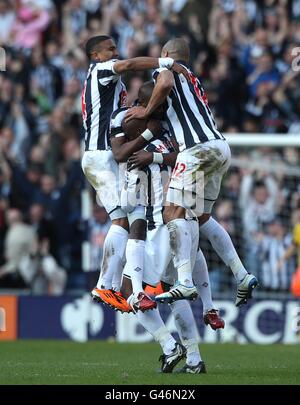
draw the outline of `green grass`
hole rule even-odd
[[[227,344],[209,345],[201,345],[201,354],[207,365],[208,375],[189,375],[161,374],[157,373],[159,367],[158,358],[161,350],[157,344],[122,344],[106,342],[89,342],[83,344],[65,341],[18,341],[16,342],[0,342],[0,384],[98,384],[125,384],[146,384],[168,385],[177,384],[181,385],[216,384],[300,384],[300,345],[274,345],[268,346]]]

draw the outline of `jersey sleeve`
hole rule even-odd
[[[100,62],[96,64],[96,69],[97,67],[98,74],[97,74],[100,85],[105,86],[109,84],[110,82],[114,82],[118,80],[120,76],[119,75],[119,74],[115,72],[113,67],[115,63],[118,60],[109,60],[111,61],[104,62]]]
[[[296,224],[298,225],[295,225],[293,232],[293,243],[298,246],[300,246],[300,224]]]
[[[155,70],[152,75],[154,81],[158,80],[157,79],[157,75],[158,77],[159,73],[165,70],[169,70],[166,68],[159,68],[155,69]]]
[[[122,122],[125,116],[127,109],[128,108],[122,108],[118,110],[117,110],[113,113],[111,117],[110,130],[110,137],[118,137],[125,136],[122,126]]]

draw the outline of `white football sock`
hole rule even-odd
[[[116,269],[113,276],[112,283],[112,289],[115,291],[120,291],[122,281],[123,271],[123,260],[119,262],[119,264]]]
[[[170,237],[170,245],[173,258],[174,265],[178,272],[178,279],[179,283],[188,287],[193,286],[192,274],[191,263],[191,251],[192,243],[190,231],[187,221],[184,219],[177,219],[170,221],[167,225]]]
[[[197,253],[195,265],[193,271],[193,279],[194,281],[203,304],[203,313],[209,310],[214,308],[212,300],[210,283],[209,278],[208,270],[206,260],[200,248]]]
[[[212,245],[217,254],[219,255],[226,265],[230,267],[232,271],[237,282],[241,282],[241,281],[248,273],[244,267],[234,247],[230,237],[226,231],[214,218],[210,217],[208,221],[199,227],[200,233],[208,239]]]
[[[144,312],[138,311],[136,315],[138,318],[139,322],[154,338],[161,346],[164,354],[169,355],[175,347],[175,340],[167,329],[163,321],[157,308],[156,309],[149,311]]]
[[[202,361],[201,356],[198,345],[197,340],[193,339],[190,339],[184,342],[184,344],[187,350],[186,357],[186,363],[191,366],[195,366],[199,364],[200,361]]]
[[[100,274],[99,279],[97,283],[97,288],[102,289],[111,289],[113,277],[116,271],[119,271],[120,266],[122,266],[122,261],[125,251],[126,245],[128,238],[128,233],[125,229],[118,225],[112,224],[107,234],[104,242],[103,251],[103,255]]]
[[[144,256],[145,246],[145,241],[136,239],[129,239],[127,243],[126,250],[126,273],[131,277],[132,287],[133,293],[138,293],[143,291],[142,281],[143,281]]]
[[[175,301],[169,305],[175,320],[175,325],[182,343],[186,347],[187,351],[187,364],[192,366],[196,365],[201,361],[201,357],[199,349],[197,342],[197,330],[195,321],[191,307],[189,303],[185,299],[180,301]]]

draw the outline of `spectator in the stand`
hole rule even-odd
[[[41,34],[47,27],[50,21],[51,17],[49,10],[45,7],[41,8],[33,1],[29,2],[22,1],[19,8],[17,10],[17,19],[13,25],[12,30],[13,42],[14,46],[27,49],[31,49],[39,43],[41,39]],[[49,0],[48,4],[51,8],[51,3]]]
[[[48,174],[44,174],[41,179],[41,189],[36,192],[33,201],[42,204],[45,208],[45,216],[53,221],[55,231],[56,249],[55,247],[56,254],[55,256],[60,264],[67,270],[71,269],[71,256],[72,242],[74,242],[74,235],[73,222],[74,210],[70,209],[72,206],[72,199],[80,199],[77,194],[74,198],[73,194],[76,189],[82,185],[83,177],[81,167],[79,160],[80,151],[76,149],[73,151],[72,160],[69,161],[69,169],[65,184],[61,186],[58,185],[54,177]],[[78,213],[78,206],[76,210]]]
[[[31,65],[32,63],[30,78],[31,93],[38,99],[40,105],[44,110],[46,112],[50,111],[58,97],[62,94],[63,84],[60,70],[45,60],[42,49],[35,47],[31,55]]]
[[[29,223],[33,228],[40,241],[42,242],[47,239],[47,246],[48,250],[51,255],[55,255],[56,238],[53,220],[47,218],[45,214],[45,209],[43,205],[38,203],[33,203],[29,208]]]
[[[255,63],[255,67],[253,71],[247,80],[249,87],[249,92],[252,97],[256,97],[257,95],[258,86],[262,83],[268,83],[275,86],[279,84],[280,78],[279,74],[277,70],[274,66],[274,62],[272,53],[267,50],[263,50],[257,58]]]
[[[19,268],[20,262],[23,256],[29,253],[36,239],[36,236],[33,228],[23,222],[22,215],[20,211],[16,209],[9,209],[7,216],[8,230],[5,237],[4,246],[4,250],[5,264],[0,269],[0,287],[18,288],[22,288],[26,287],[26,283],[20,273]]]
[[[246,251],[245,254],[245,259],[248,270],[257,275],[260,268],[260,262],[257,253],[259,245],[264,236],[265,229],[265,225],[273,219],[277,211],[277,199],[278,189],[276,181],[272,177],[266,176],[263,181],[262,179],[256,180],[254,175],[248,174],[243,177],[241,185],[239,202],[242,213],[242,217]]]
[[[7,44],[10,38],[15,19],[16,18],[15,14],[8,1],[6,0],[0,0],[0,22],[1,20],[0,29],[0,45],[3,46]]]
[[[240,172],[238,170],[233,168],[225,179],[225,181],[223,187],[222,193],[224,193],[224,198],[226,195],[226,198],[230,200],[235,205],[233,206],[237,205],[238,201],[240,188],[241,176]],[[221,194],[221,197],[223,197],[223,194]]]
[[[283,255],[287,248],[291,243],[291,235],[286,233],[286,229],[283,224],[281,218],[275,217],[267,226],[267,231],[260,243],[259,250],[259,256],[262,263],[260,281],[261,279],[261,285],[263,289],[268,289],[274,291],[288,291],[290,286],[292,267],[292,262],[286,262],[279,267],[278,262]]]
[[[40,165],[36,164],[30,164],[27,169],[23,169],[5,154],[8,169],[10,174],[11,180],[11,184],[10,195],[12,202],[15,206],[19,207],[23,210],[27,211],[29,206],[33,200],[35,194],[39,189],[40,185],[40,181],[42,173],[42,169]]]
[[[250,240],[254,241],[256,237],[262,230],[264,225],[274,218],[275,214],[276,214],[278,189],[276,181],[271,176],[266,176],[263,180],[261,179],[256,180],[254,176],[250,174],[244,176],[242,180],[240,192],[240,206],[243,211],[243,222],[246,235]]]
[[[249,101],[246,107],[246,111],[253,114],[260,119],[260,126],[259,131],[263,131],[265,133],[282,133],[287,131],[286,121],[287,115],[283,108],[279,104],[275,99],[274,95],[276,88],[276,84],[270,81],[265,81],[258,84],[256,91],[256,96]]]
[[[67,279],[67,274],[65,270],[59,266],[53,256],[49,252],[48,240],[46,239],[40,240],[39,238],[32,246],[30,252],[24,255],[21,260],[19,266],[19,270],[22,277],[26,284],[30,289],[31,293],[37,295],[45,294],[52,295],[59,295],[63,294]]]
[[[243,108],[246,95],[245,76],[234,55],[230,39],[220,42],[218,49],[218,59],[216,65],[211,70],[211,76],[212,86],[215,92],[215,99],[214,103],[216,115],[222,119],[222,127],[227,131],[229,126],[239,128],[241,124],[243,116]]]

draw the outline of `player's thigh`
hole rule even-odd
[[[99,205],[103,205],[106,210],[112,219],[116,219],[116,211],[120,211],[120,192],[119,194],[120,184],[123,180],[123,173],[121,169],[114,159],[111,151],[89,151],[84,154],[82,161],[82,169],[88,181],[96,191]],[[120,212],[118,218],[125,216],[126,218],[126,214]]]
[[[196,195],[203,195],[204,185],[203,181],[204,177],[200,170],[200,162],[198,158],[194,156],[191,149],[188,149],[178,154],[176,163],[173,171],[167,193],[166,202],[167,205],[172,205],[186,209],[190,209],[195,206],[197,200]]]
[[[231,156],[230,149],[227,142],[221,141],[217,141],[218,149],[218,153],[214,149],[213,153],[215,154],[215,161],[214,168],[206,177],[204,189],[204,206],[203,213],[211,213],[213,206],[219,195],[222,181],[230,166]]]
[[[144,282],[152,286],[156,286],[156,285],[161,279],[161,277],[168,265],[171,261],[171,255],[168,229],[165,225],[161,225],[161,226],[153,230],[147,232],[147,236],[145,246],[144,274],[143,279]]]

